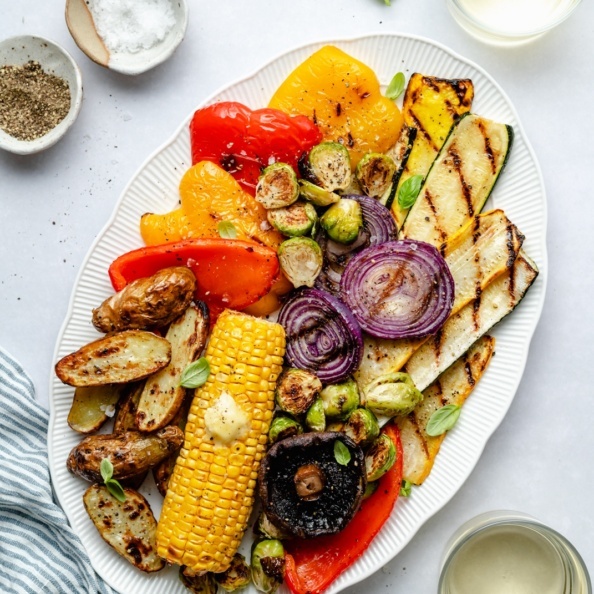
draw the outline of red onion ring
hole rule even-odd
[[[338,383],[344,380],[359,367],[362,358],[363,344],[361,328],[348,308],[336,297],[316,289],[304,289],[292,296],[281,308],[278,321],[285,329],[287,342],[286,359],[291,366],[311,371],[316,374],[324,384]]]
[[[436,333],[443,325],[450,314],[454,300],[454,280],[444,259],[436,248],[427,243],[413,240],[398,240],[367,248],[353,257],[346,266],[340,281],[341,298],[350,309],[364,331],[375,337],[392,339],[425,337]]]

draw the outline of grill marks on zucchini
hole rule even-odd
[[[401,229],[401,236],[428,242],[437,246],[462,227],[476,213],[480,212],[490,194],[507,159],[513,138],[513,134],[509,126],[491,121],[472,114],[463,116],[453,127],[441,150],[436,158],[426,178],[423,186]]]
[[[428,340],[411,356],[406,365],[405,369],[410,375],[418,389],[423,390],[428,386],[469,348],[473,343],[507,315],[518,305],[538,275],[538,271],[534,263],[525,254],[520,254],[516,260],[513,267],[502,274],[482,290],[480,297],[474,300],[448,319],[439,334]]]
[[[448,369],[428,388],[424,392],[424,399],[412,413],[398,420],[404,453],[403,457],[404,461],[403,478],[419,486],[426,478],[430,472],[442,442],[447,434],[435,437],[428,436],[425,430],[428,421],[434,411],[447,404],[463,405],[485,371],[494,353],[495,339],[489,336],[483,336],[459,359]]]

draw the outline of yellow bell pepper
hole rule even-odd
[[[245,192],[234,178],[227,172],[218,166],[208,161],[201,161],[189,169],[182,178],[179,189],[181,202],[181,206],[177,209],[165,214],[146,213],[141,217],[140,230],[145,244],[150,246],[192,238],[219,238],[218,226],[220,222],[225,221],[233,224],[237,233],[237,239],[253,241],[276,249],[283,239],[282,235],[272,228],[267,219],[266,210],[252,196]]]
[[[334,46],[325,46],[311,56],[295,69],[279,87],[270,101],[269,106],[283,111],[291,115],[305,115],[317,124],[325,139],[340,142],[349,149],[352,168],[356,166],[362,156],[369,152],[386,152],[396,141],[402,126],[402,116],[396,104],[381,94],[379,82],[374,72],[367,66]]]

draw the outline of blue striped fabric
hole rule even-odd
[[[113,594],[113,590],[96,575],[81,543],[68,524],[64,512],[54,500],[50,483],[46,440],[49,415],[35,400],[33,384],[19,364],[0,348],[0,593],[6,594]]]

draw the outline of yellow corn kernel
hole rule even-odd
[[[227,569],[240,544],[253,506],[255,482],[260,462],[265,452],[267,436],[274,409],[274,392],[276,379],[281,370],[285,347],[285,333],[280,325],[228,310],[221,314],[214,327],[205,355],[210,365],[211,373],[206,383],[196,391],[189,415],[184,443],[172,474],[157,529],[157,553],[169,562],[189,566],[193,571],[221,573]],[[233,421],[220,415],[236,409],[237,413]],[[225,399],[225,406],[217,406]]]

